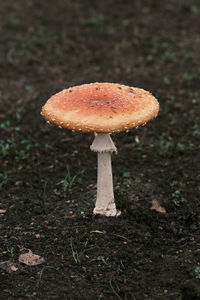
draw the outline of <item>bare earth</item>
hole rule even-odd
[[[199,143],[200,137],[199,114],[200,92],[199,88],[200,68],[200,6],[199,1],[187,0],[178,1],[134,0],[69,1],[65,0],[50,1],[33,0],[17,1],[5,0],[0,5],[0,195],[0,299],[39,299],[43,300],[54,299],[74,300],[79,299],[131,299],[200,300],[200,236]],[[92,215],[96,194],[96,154],[89,150],[94,135],[75,133],[48,125],[39,114],[41,107],[51,95],[71,86],[98,81],[116,82],[149,90],[159,99],[161,110],[157,118],[145,126],[134,131],[112,135],[119,152],[113,156],[114,189],[117,206],[123,213],[117,218],[100,217]],[[36,265],[29,266],[19,261],[19,256],[29,251],[33,252]]]

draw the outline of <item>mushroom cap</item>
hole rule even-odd
[[[41,113],[44,118],[51,123],[59,126],[60,127],[77,131],[88,132],[110,133],[124,131],[143,125],[150,120],[157,116],[159,109],[159,104],[155,97],[150,93],[142,89],[114,83],[97,83],[84,84],[66,89],[52,96],[43,107]]]

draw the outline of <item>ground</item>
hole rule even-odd
[[[0,8],[0,164],[0,277],[0,299],[123,299],[130,300],[158,299],[183,300],[200,299],[200,244],[199,149],[200,134],[199,119],[200,35],[200,1],[186,0],[157,1],[153,0],[130,0],[72,1],[8,0],[2,2]],[[145,126],[127,133],[113,134],[113,139],[118,149],[118,154],[113,156],[114,189],[117,206],[123,212],[117,219],[92,215],[96,194],[96,154],[90,151],[89,147],[93,139],[93,134],[74,133],[48,125],[40,115],[41,107],[52,94],[70,86],[96,81],[116,82],[143,88],[152,92],[160,102],[160,112],[157,118]],[[19,255],[30,251],[44,258],[44,263],[34,266],[29,266],[19,262]],[[163,212],[152,210],[152,201],[158,203]]]

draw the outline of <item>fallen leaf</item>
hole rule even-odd
[[[150,209],[153,210],[154,210],[160,213],[166,213],[166,211],[164,207],[162,207],[157,199],[153,199],[152,201],[152,205]]]
[[[33,266],[38,265],[44,263],[44,258],[38,255],[34,254],[30,251],[27,253],[25,253],[20,255],[18,261],[19,259],[19,262],[23,263],[29,266]]]
[[[18,269],[17,264],[16,264],[11,261],[3,261],[5,262],[0,262],[0,268],[10,273],[13,272],[17,271]]]
[[[0,209],[0,214],[6,213],[7,210],[3,209]]]

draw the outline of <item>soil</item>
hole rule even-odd
[[[187,0],[177,1],[135,0],[69,1],[65,0],[49,1],[34,0],[16,1],[1,1],[0,10],[0,165],[0,299],[132,299],[137,300],[152,299],[189,300],[200,299],[200,254],[199,139],[200,135],[199,118],[200,36],[200,1]],[[150,90],[160,102],[161,109],[157,118],[143,127],[128,133],[112,134],[119,153],[113,156],[113,168],[116,204],[122,213],[118,218],[92,215],[96,194],[96,154],[89,150],[94,134],[82,134],[64,130],[48,125],[39,114],[41,107],[52,94],[71,86],[96,81],[116,82]],[[19,255],[30,251],[44,258],[41,264],[30,266],[19,262]],[[152,203],[157,203],[157,210],[152,210]]]

